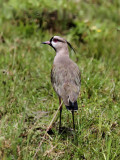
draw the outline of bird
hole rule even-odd
[[[81,81],[81,74],[79,68],[75,62],[69,57],[69,51],[68,46],[72,49],[74,50],[72,46],[68,41],[63,38],[59,36],[54,36],[48,41],[42,42],[42,44],[46,44],[49,45],[55,50],[56,54],[54,58],[53,65],[51,71],[51,82],[53,87],[59,98],[59,104],[61,104],[61,101],[62,100],[67,109],[71,111],[72,112],[73,128],[75,131],[74,115],[74,111],[77,111],[78,109],[77,99],[79,95],[80,91]],[[60,110],[60,118],[59,127],[59,131],[61,131],[61,121],[62,109],[62,105],[61,105]]]

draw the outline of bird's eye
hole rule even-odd
[[[55,39],[54,37],[53,42],[57,43],[55,42],[58,42],[58,39]]]

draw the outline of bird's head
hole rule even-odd
[[[68,44],[73,51],[74,51],[74,50],[70,43],[68,42],[64,39],[59,36],[55,36],[51,38],[50,41],[43,42],[42,44],[47,44],[54,48],[55,51],[58,52],[62,50],[68,49]]]

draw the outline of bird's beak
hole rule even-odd
[[[44,41],[46,42],[42,42],[42,44],[46,44],[50,45],[51,44],[50,41]]]

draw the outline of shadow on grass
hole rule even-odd
[[[60,131],[57,127],[56,130],[53,131],[51,128],[47,133],[50,135],[55,135],[57,133],[61,138],[61,139],[65,140],[69,138],[68,137],[72,140],[70,141],[74,143],[76,140],[74,140],[79,138],[77,138],[78,136],[78,131],[73,129],[74,128],[71,128],[63,126],[64,127],[61,127]]]

